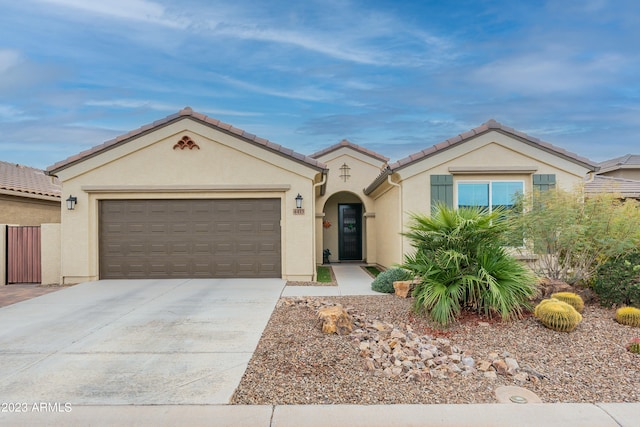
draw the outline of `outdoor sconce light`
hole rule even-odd
[[[66,199],[67,209],[70,210],[74,210],[75,206],[77,203],[77,197],[71,196],[71,195]]]
[[[296,207],[297,209],[301,209],[302,208],[302,204],[303,198],[300,194],[299,192],[298,194],[295,198],[296,203]]]

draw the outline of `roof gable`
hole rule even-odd
[[[111,149],[122,145],[133,139],[152,132],[157,129],[185,119],[190,119],[196,121],[249,143],[270,151],[282,156],[320,171],[324,171],[326,167],[323,163],[287,148],[228,124],[193,111],[190,107],[186,107],[177,113],[170,115],[165,118],[143,126],[70,157],[47,168],[47,174],[52,175],[64,169]]]
[[[382,162],[388,162],[389,158],[378,153],[358,145],[351,142],[346,139],[344,139],[338,143],[317,152],[310,155],[311,158],[316,159],[323,156],[340,149],[341,148],[349,148],[366,155],[371,157]]]
[[[503,125],[492,119],[480,126],[441,142],[421,151],[408,156],[390,165],[390,170],[395,170],[400,169],[424,159],[445,151],[450,148],[464,143],[478,136],[492,131],[496,131],[553,154],[594,171],[598,168],[587,158],[578,155],[509,127]]]
[[[390,175],[397,171],[426,159],[444,152],[454,147],[458,147],[465,143],[490,132],[497,132],[535,148],[551,154],[560,158],[578,165],[592,171],[596,171],[598,168],[593,162],[586,158],[578,155],[509,127],[503,125],[492,119],[480,126],[434,145],[397,161],[389,165],[387,169],[382,171],[380,175],[364,190],[365,194],[370,194],[386,180],[388,175]]]
[[[10,193],[16,193],[17,196],[53,199],[61,199],[61,189],[60,184],[57,178],[46,176],[42,170],[22,165],[0,161],[0,188],[5,194]]]

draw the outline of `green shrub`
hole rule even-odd
[[[554,330],[562,332],[570,332],[574,330],[578,324],[582,321],[582,317],[572,305],[554,298],[542,300],[535,308],[534,313],[535,317],[539,320],[547,327]]]
[[[598,295],[601,304],[605,306],[620,305],[628,305],[640,308],[640,251],[635,251],[616,258],[612,258],[605,263],[597,270],[597,274],[592,286],[594,292]]]
[[[520,315],[523,308],[530,308],[529,299],[535,292],[535,279],[527,268],[504,250],[500,244],[504,238],[507,217],[504,211],[497,209],[490,213],[477,207],[454,209],[439,204],[431,215],[414,214],[406,236],[416,250],[414,254],[406,255],[403,267],[413,272],[420,280],[414,291],[414,311],[427,313],[435,322],[446,325],[453,321],[464,307],[491,315],[496,312],[505,320]]]
[[[373,281],[371,285],[372,290],[379,292],[388,293],[392,293],[395,291],[393,286],[393,282],[396,281],[410,280],[413,277],[410,272],[404,269],[400,268],[391,268],[391,269],[381,272]]]
[[[565,191],[559,188],[553,191],[529,192],[517,203],[523,206],[524,214],[513,216],[513,233],[523,237],[526,244],[525,252],[533,251],[537,256],[533,268],[539,275],[561,280],[570,284],[590,282],[600,266],[608,260],[634,250],[640,245],[640,202],[630,199],[623,202],[617,199],[615,194],[605,193],[584,195],[583,189],[577,188],[573,191]]]
[[[574,293],[568,292],[559,292],[551,295],[551,298],[554,298],[569,304],[575,308],[579,313],[582,313],[584,306],[584,302],[580,296]]]

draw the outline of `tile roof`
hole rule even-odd
[[[47,168],[47,174],[53,174],[72,165],[79,163],[102,152],[123,144],[134,138],[148,133],[160,127],[163,127],[183,119],[189,118],[228,134],[231,134],[248,142],[312,167],[323,172],[327,167],[322,163],[308,156],[301,154],[265,139],[252,134],[228,124],[196,112],[189,107],[186,107],[178,112],[129,132],[63,160]]]
[[[346,139],[344,139],[338,143],[317,152],[308,156],[315,159],[329,153],[337,150],[341,148],[346,147],[351,148],[357,151],[381,161],[388,162],[389,158],[371,150],[358,145],[351,142]]]
[[[607,176],[595,175],[593,180],[585,183],[585,194],[603,193],[601,192],[619,194],[623,197],[628,198],[640,198],[640,181],[611,177]]]
[[[601,162],[597,165],[601,168],[598,173],[608,172],[613,170],[624,169],[640,169],[640,155],[625,154],[626,155]]]
[[[16,195],[27,197],[36,196],[46,196],[46,198],[61,198],[61,187],[58,179],[45,175],[43,170],[17,164],[0,161],[0,189],[5,193],[10,192],[21,193]]]
[[[497,131],[518,139],[523,142],[536,147],[583,166],[595,172],[598,168],[591,160],[568,151],[506,126],[492,119],[491,119],[480,126],[446,140],[401,159],[389,165],[364,191],[367,195],[372,192],[387,179],[387,176],[398,170],[424,159],[446,150],[452,147],[463,143],[475,137],[491,131]]]
[[[559,156],[595,171],[597,167],[593,162],[586,158],[553,145],[504,125],[492,119],[480,126],[441,142],[433,146],[399,160],[393,164],[389,165],[392,170],[402,168],[425,158],[433,155],[465,142],[475,137],[490,131],[497,131],[516,138],[528,144]]]

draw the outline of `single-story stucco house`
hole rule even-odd
[[[57,178],[46,175],[42,170],[22,165],[0,161],[0,224],[8,224],[26,226],[36,226],[45,223],[60,223],[61,211],[61,187]]]
[[[358,261],[388,267],[400,262],[410,247],[401,234],[412,212],[429,212],[434,202],[443,201],[451,205],[483,205],[490,208],[511,203],[513,194],[557,186],[569,189],[589,178],[598,168],[591,161],[491,120],[478,127],[390,164],[387,157],[345,140],[311,155],[303,155],[187,108],[48,167],[47,173],[60,178],[64,200],[75,200],[74,209],[62,208],[61,284],[100,279],[141,278],[254,277],[280,277],[290,280],[312,280],[327,248],[331,253],[330,261]]]

